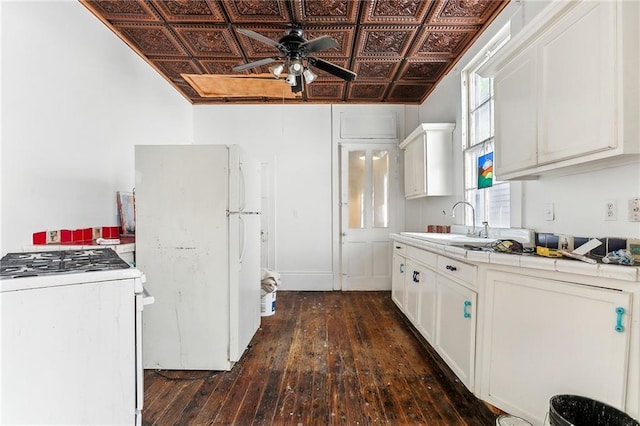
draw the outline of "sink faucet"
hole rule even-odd
[[[476,236],[475,231],[476,226],[475,223],[475,210],[472,204],[468,202],[464,201],[458,201],[452,206],[451,215],[453,217],[455,217],[455,209],[458,205],[463,204],[468,205],[472,210],[472,230],[466,234],[469,236]]]
[[[489,236],[489,225],[487,221],[483,221],[482,224],[484,226],[484,230],[482,230],[479,232],[479,236],[486,238],[490,237]]]

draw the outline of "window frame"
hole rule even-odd
[[[476,220],[476,232],[481,228],[479,224],[486,218],[486,190],[482,192],[485,198],[482,203],[483,208],[478,208],[478,204],[473,196],[479,193],[477,186],[477,178],[474,187],[467,185],[470,170],[467,166],[468,153],[473,150],[482,149],[481,147],[487,143],[493,144],[495,152],[495,126],[494,117],[495,105],[491,109],[491,123],[492,127],[489,137],[478,143],[471,145],[471,127],[472,123],[470,107],[472,103],[472,96],[471,92],[473,75],[502,47],[510,40],[510,23],[506,23],[489,41],[467,64],[461,71],[461,102],[462,106],[461,123],[461,132],[462,168],[463,172],[462,189],[464,200],[474,205]],[[495,174],[493,188],[502,185],[509,185],[509,209],[508,227],[521,227],[521,214],[522,196],[521,183],[517,182],[503,181],[496,180]],[[467,227],[472,224],[471,212],[465,208],[464,223]],[[494,102],[493,85],[492,83],[490,96],[483,103]],[[472,164],[468,167],[476,168],[477,164]],[[477,171],[471,173],[475,176]],[[488,224],[491,228],[491,220]]]

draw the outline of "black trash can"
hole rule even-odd
[[[622,411],[604,403],[586,397],[575,395],[564,394],[553,396],[550,400],[549,420],[551,426],[640,426],[640,423]]]

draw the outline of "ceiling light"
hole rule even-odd
[[[292,74],[296,76],[302,74],[303,70],[303,66],[300,60],[299,59],[295,59],[291,61],[289,68],[289,74]]]
[[[293,74],[289,73],[286,78],[285,81],[291,86],[295,86],[296,84],[296,76]]]
[[[304,77],[307,84],[312,83],[317,77],[318,76],[309,69],[310,68],[305,68],[303,72]]]
[[[281,64],[274,65],[269,67],[269,70],[271,73],[275,78],[279,78],[284,69],[284,63],[279,63]]]

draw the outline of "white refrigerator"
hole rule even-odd
[[[143,356],[145,369],[229,370],[240,358],[260,325],[260,163],[249,158],[237,145],[140,145],[135,148],[136,267],[147,275],[147,287],[155,299],[154,309],[143,318]]]

